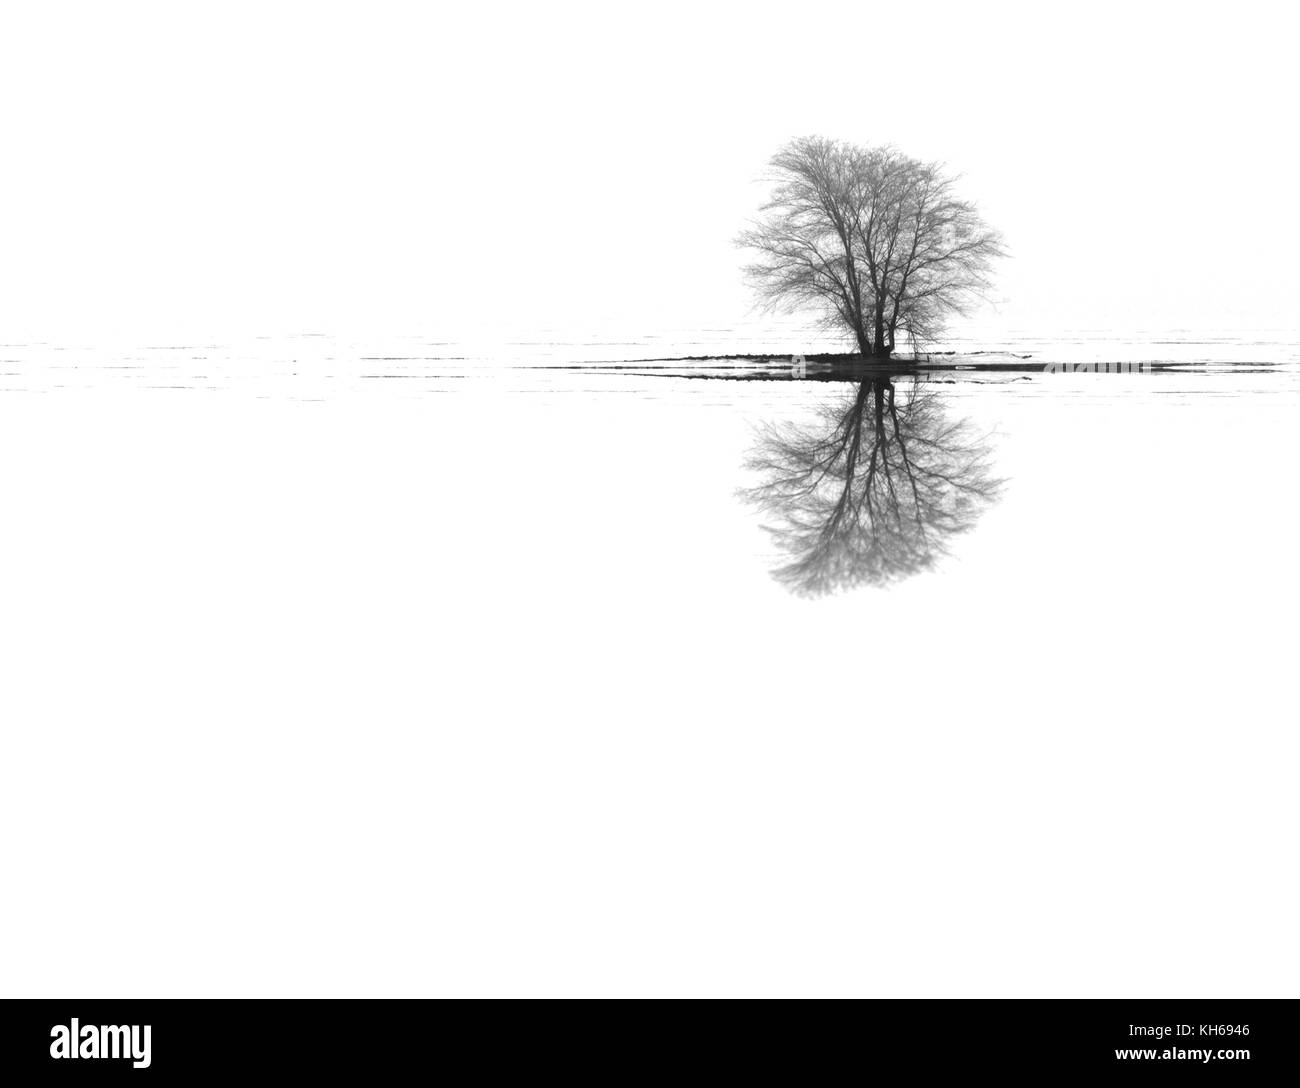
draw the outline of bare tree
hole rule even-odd
[[[765,427],[746,465],[760,480],[741,494],[771,519],[766,527],[786,559],[774,572],[776,579],[801,595],[816,596],[865,584],[887,584],[934,565],[953,537],[969,530],[999,494],[1003,483],[992,475],[988,443],[964,420],[949,419],[937,395],[913,382],[901,404],[889,375],[862,381],[846,399],[823,407],[820,418],[810,427],[790,424]]]
[[[1004,253],[999,234],[986,225],[974,205],[955,196],[955,180],[940,164],[915,161],[890,147],[866,148],[817,136],[793,140],[771,160],[773,191],[757,222],[737,240],[757,256],[745,271],[763,303],[770,308],[816,310],[828,325],[846,331],[863,355],[888,360],[900,339],[932,342],[952,314],[960,314],[989,288],[992,262]]]

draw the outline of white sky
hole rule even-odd
[[[474,326],[533,328],[724,326],[746,318],[749,305],[732,240],[762,195],[756,180],[770,154],[790,136],[815,132],[865,142],[883,141],[951,163],[1011,246],[993,327],[1040,329],[1121,326],[1249,329],[1290,324],[1297,245],[1294,42],[1280,5],[1090,5],[1069,15],[1043,5],[693,4],[674,6],[346,3],[7,3],[0,18],[0,323],[4,336],[322,331],[451,332]]]

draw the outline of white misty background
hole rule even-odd
[[[695,329],[712,347],[756,346],[734,238],[763,199],[763,164],[788,138],[815,132],[947,161],[1013,252],[998,273],[998,304],[954,333],[1095,359],[1097,340],[1059,344],[1066,330],[1102,330],[1109,358],[1148,357],[1119,328],[1232,332],[1232,358],[1254,359],[1258,329],[1292,320],[1296,242],[1293,44],[1277,6],[728,4],[45,3],[0,8],[0,844],[0,990],[41,995],[643,994],[1186,995],[1293,993],[1298,975],[1293,625],[1300,573],[1274,556],[1295,540],[1296,374],[1058,375],[1035,382],[943,386],[954,416],[995,431],[997,470],[1011,482],[947,569],[882,592],[797,601],[767,576],[764,533],[735,495],[754,425],[815,408],[826,392],[814,383],[711,383],[487,372],[463,382],[354,381],[330,387],[290,379],[301,361],[356,377],[361,355],[443,355],[428,339],[640,338]],[[560,359],[579,348],[513,345],[511,360]],[[384,367],[438,370],[421,357]]]
[[[671,4],[620,14],[598,4],[436,6],[416,3],[10,3],[0,17],[1,289],[6,336],[155,338],[311,331],[361,333],[619,329],[632,336],[665,328],[735,327],[750,311],[732,240],[764,195],[757,180],[771,154],[793,136],[817,133],[947,161],[1012,251],[980,329],[1248,329],[1293,323],[1293,256],[1299,244],[1290,37],[1278,31],[1275,5],[1096,4],[1067,15],[1033,5]]]

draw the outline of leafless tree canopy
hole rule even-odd
[[[865,148],[816,136],[793,141],[771,160],[773,192],[758,222],[737,240],[757,256],[745,271],[763,301],[769,308],[814,309],[853,338],[860,353],[887,359],[899,341],[933,342],[948,317],[960,313],[989,287],[992,261],[1003,254],[1000,236],[986,225],[973,204],[956,198],[953,179],[940,164],[918,162],[891,148]]]
[[[949,419],[937,395],[914,382],[900,405],[888,376],[860,382],[852,395],[826,406],[813,426],[777,425],[764,428],[747,465],[760,481],[741,493],[771,519],[766,527],[786,559],[773,575],[800,595],[817,596],[866,584],[886,584],[934,565],[955,535],[968,531],[1000,492],[1002,482],[991,475],[989,446],[967,421]]]

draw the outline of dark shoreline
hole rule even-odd
[[[946,352],[884,360],[847,353],[820,353],[803,355],[747,353],[743,354],[665,357],[640,360],[617,360],[570,363],[544,368],[563,371],[706,380],[753,381],[851,381],[935,374],[1011,374],[1030,375],[1051,373],[1125,374],[1166,372],[1187,374],[1238,373],[1268,373],[1276,370],[1279,364],[1261,361],[1231,363],[1160,360],[1092,362],[1033,361],[1032,356],[990,351],[986,352]]]

